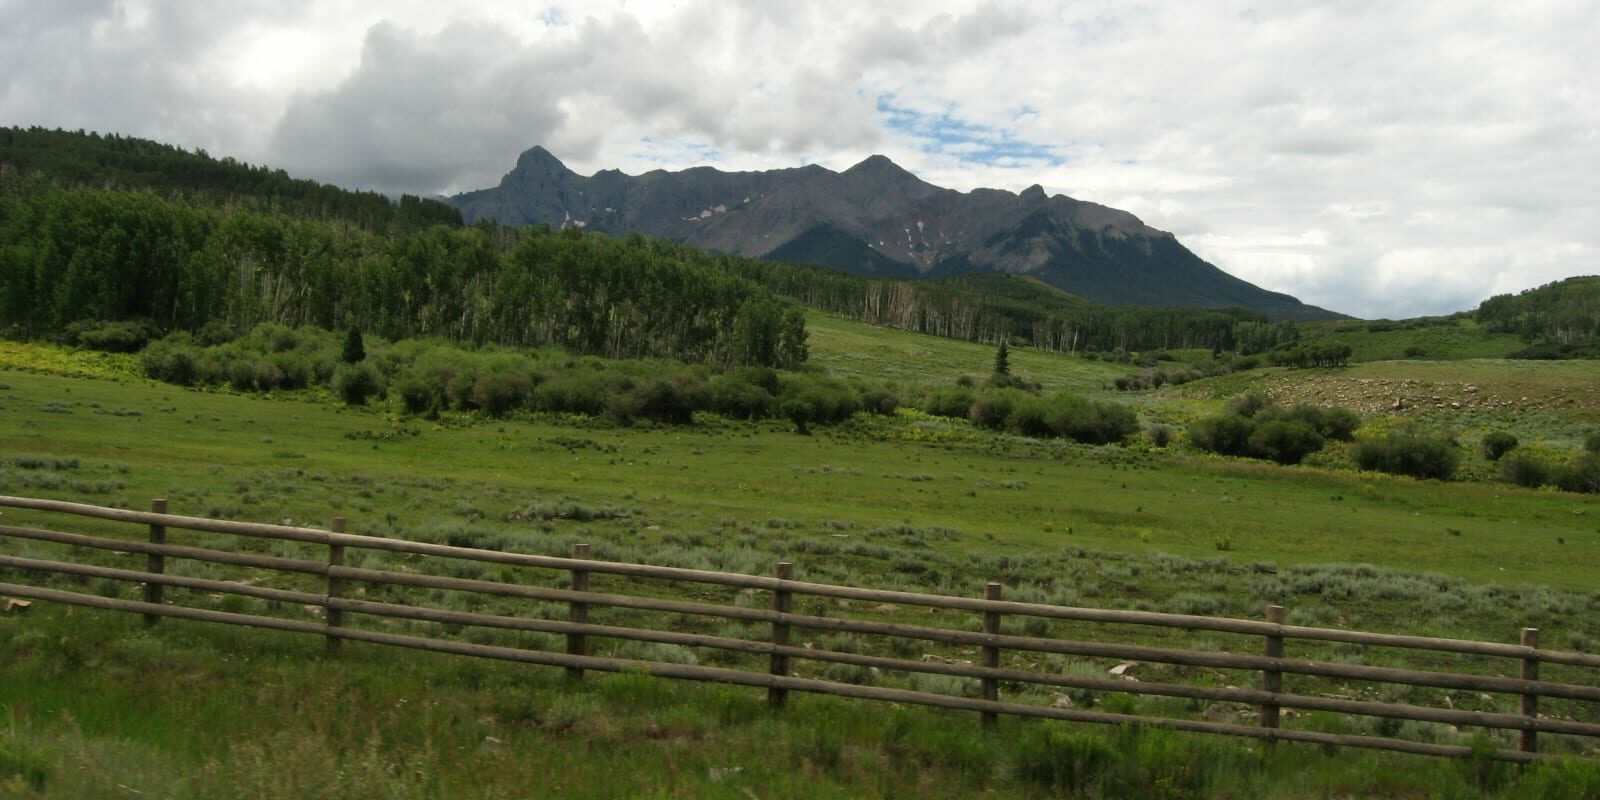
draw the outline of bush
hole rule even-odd
[[[937,416],[960,418],[966,418],[974,401],[973,392],[965,386],[954,386],[935,389],[925,392],[919,405],[924,412]]]
[[[1510,433],[1498,431],[1486,434],[1481,441],[1482,451],[1485,458],[1491,461],[1498,461],[1507,453],[1518,446],[1518,439]]]
[[[752,381],[747,369],[717,375],[707,386],[707,402],[711,410],[724,416],[737,419],[758,419],[768,417],[773,413],[775,400],[771,392],[758,383]]]
[[[150,345],[141,356],[143,367],[148,376],[157,380],[185,386],[194,384],[199,377],[198,362],[198,352],[190,343],[190,336],[186,333],[176,333]]]
[[[145,347],[156,332],[153,324],[147,321],[123,320],[119,321],[77,322],[67,326],[64,337],[70,343],[89,349],[106,352],[125,353],[137,352]]]
[[[1150,427],[1146,430],[1146,436],[1152,445],[1159,448],[1167,447],[1176,441],[1177,435],[1175,430],[1167,425],[1158,424]]]
[[[1234,399],[1225,406],[1225,413],[1246,417],[1254,417],[1260,412],[1276,407],[1273,401],[1264,394],[1253,392]]]
[[[1342,407],[1331,407],[1324,410],[1322,425],[1318,429],[1321,434],[1328,439],[1343,441],[1349,441],[1353,439],[1355,431],[1361,427],[1361,419],[1356,413]]]
[[[1554,471],[1553,478],[1555,484],[1564,491],[1592,494],[1600,494],[1600,453],[1586,452],[1568,464]]]
[[[504,417],[518,408],[526,406],[532,394],[534,385],[525,365],[512,362],[501,362],[479,372],[472,383],[469,395],[470,405],[493,417]]]
[[[1596,431],[1589,434],[1584,441],[1584,450],[1590,453],[1600,453],[1600,431]]]
[[[1310,454],[1319,451],[1324,443],[1324,437],[1307,423],[1295,420],[1272,420],[1259,424],[1248,438],[1250,454],[1257,457],[1269,459],[1280,464],[1297,464]]]
[[[1551,470],[1547,462],[1532,454],[1524,451],[1512,454],[1499,461],[1498,469],[1499,476],[1504,481],[1528,488],[1536,488],[1550,482]]]
[[[1191,425],[1189,429],[1189,440],[1198,449],[1223,455],[1246,456],[1250,454],[1250,438],[1254,431],[1255,426],[1252,420],[1238,414],[1225,414],[1219,416],[1203,419]]]
[[[1020,391],[1008,389],[1001,389],[984,393],[970,406],[968,417],[974,424],[994,430],[1004,430],[1019,404],[1025,401],[1028,396]]]
[[[334,376],[334,389],[341,399],[349,405],[365,405],[370,398],[383,395],[384,389],[382,377],[371,364],[363,362],[359,364],[341,366]]]
[[[1353,461],[1362,470],[1404,475],[1422,479],[1448,480],[1453,475],[1460,463],[1460,454],[1454,442],[1448,439],[1420,434],[1402,432],[1364,441],[1358,444],[1352,454]]]
[[[1055,396],[1056,409],[1051,418],[1051,425],[1057,434],[1079,442],[1098,445],[1122,441],[1139,430],[1136,414],[1118,403],[1090,401],[1075,395],[1060,394]]]
[[[639,385],[624,393],[615,395],[607,405],[607,414],[623,422],[636,418],[642,418],[664,423],[685,425],[691,423],[694,411],[706,404],[707,394],[701,387],[685,382],[658,378]]]

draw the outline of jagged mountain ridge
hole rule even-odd
[[[1342,316],[1233,277],[1191,253],[1172,234],[1150,227],[1129,212],[1046,192],[1037,184],[1020,193],[982,188],[965,193],[928,184],[879,154],[839,173],[815,165],[759,172],[725,172],[706,166],[672,172],[657,170],[634,176],[607,169],[586,178],[572,171],[546,149],[537,146],[523,153],[499,186],[449,197],[468,222],[488,217],[504,223],[579,227],[620,235],[639,232],[718,252],[831,267],[854,273],[902,278],[939,277],[973,273],[1022,273],[1092,301],[1108,304],[1251,308],[1276,319],[1312,320]]]

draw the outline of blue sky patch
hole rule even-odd
[[[927,113],[896,105],[892,94],[878,97],[876,109],[889,130],[912,139],[922,152],[958,158],[961,162],[1000,166],[1012,166],[1023,164],[1061,165],[1067,161],[1062,148],[1019,139],[1006,129],[963,120],[949,112]],[[1037,111],[1024,107],[1016,114],[1019,118]]]

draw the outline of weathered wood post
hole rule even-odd
[[[778,587],[773,594],[773,610],[780,615],[787,615],[792,612],[793,602],[792,592]],[[790,627],[788,623],[775,619],[772,625],[771,638],[773,645],[781,647],[789,646],[790,641]],[[774,652],[771,656],[769,673],[775,676],[788,676],[790,669],[789,656]],[[787,690],[775,686],[768,689],[769,708],[776,711],[781,710],[785,707]],[[793,562],[780,562],[776,565],[775,576],[781,581],[793,580]]]
[[[1001,612],[995,611],[984,611],[982,619],[982,633],[989,635],[998,635],[1000,631]],[[998,646],[984,645],[981,651],[981,666],[994,669],[999,667],[1001,650]],[[992,677],[980,678],[982,696],[984,700],[997,702],[999,698],[999,680]],[[1002,599],[1003,585],[998,582],[986,583],[985,600],[998,601]],[[986,710],[982,712],[982,724],[984,728],[991,728],[998,722],[998,712]]]
[[[587,636],[580,633],[568,633],[567,638],[567,654],[582,656],[588,655]],[[590,588],[590,571],[575,567],[571,572],[571,589],[576,592],[587,592]],[[572,623],[586,624],[589,620],[587,603],[574,600],[569,604],[569,618]],[[586,560],[590,559],[591,545],[586,543],[579,543],[572,546],[572,558]],[[580,680],[585,670],[578,667],[567,667],[568,678],[572,680]]]
[[[343,610],[333,607],[332,601],[342,598],[343,581],[335,575],[336,568],[343,567],[345,560],[345,547],[332,540],[329,546],[329,570],[327,576],[327,604],[324,608],[327,629],[331,630],[343,626],[344,620]],[[325,656],[331,657],[338,654],[342,640],[330,633],[325,640]],[[345,529],[345,517],[335,517],[331,520],[330,531],[335,534],[342,534]]]
[[[1278,729],[1280,721],[1280,707],[1275,703],[1268,702],[1261,707],[1261,728]],[[1262,675],[1262,690],[1275,695],[1282,692],[1282,672],[1274,669],[1265,669]],[[1284,656],[1284,638],[1279,634],[1274,633],[1265,636],[1265,657],[1280,659]],[[1266,610],[1266,622],[1280,626],[1285,620],[1285,608],[1280,605],[1267,605]],[[1268,743],[1273,743],[1277,740],[1269,738]]]
[[[164,585],[158,582],[147,581],[145,587],[145,602],[156,605],[162,604],[164,600]],[[150,553],[147,557],[147,572],[159,575],[164,573],[165,560],[164,555]],[[151,524],[149,528],[149,543],[156,545],[166,544],[166,526]],[[166,514],[168,509],[168,501],[164,499],[153,499],[151,505],[151,512],[159,514]],[[144,614],[145,626],[153,626],[160,620],[160,614]]]
[[[1535,681],[1539,680],[1539,659],[1531,653],[1522,660],[1521,679]],[[1530,719],[1536,719],[1538,715],[1538,696],[1535,692],[1522,695],[1521,706],[1522,715]],[[1537,730],[1525,729],[1520,732],[1519,748],[1522,752],[1533,753],[1537,751]],[[1537,649],[1539,645],[1539,628],[1521,628],[1520,645],[1532,649]]]

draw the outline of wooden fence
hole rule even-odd
[[[163,499],[144,512],[49,500],[0,496],[0,506],[144,525],[149,535],[139,541],[0,524],[0,536],[147,556],[144,571],[0,554],[0,568],[144,584],[140,601],[2,581],[0,595],[142,614],[149,624],[171,617],[321,635],[331,655],[347,640],[567,668],[574,678],[586,670],[643,672],[666,678],[765,687],[772,707],[780,709],[791,691],[977,711],[987,727],[1001,714],[1091,723],[1140,725],[1275,741],[1293,741],[1452,757],[1473,756],[1471,746],[1283,727],[1284,709],[1519,732],[1518,747],[1491,751],[1493,759],[1525,763],[1551,757],[1538,751],[1538,733],[1600,738],[1600,723],[1540,716],[1541,697],[1575,702],[1589,720],[1600,693],[1589,671],[1600,666],[1600,655],[1540,649],[1537,629],[1523,629],[1518,645],[1285,625],[1282,606],[1267,606],[1264,621],[1004,601],[1000,583],[991,583],[979,599],[793,581],[791,563],[779,563],[772,577],[593,560],[586,545],[577,545],[571,558],[521,554],[344,533],[343,519],[335,519],[327,530],[169,515]],[[1128,714],[1003,700],[999,690],[1009,683],[1250,705],[1259,709],[1258,724]],[[1259,655],[1002,633],[1002,619],[1014,616],[1261,637]],[[1003,666],[1007,655],[1054,654],[1259,673],[1259,688],[1142,681]],[[1287,675],[1518,696],[1521,713],[1475,711],[1284,691]],[[1294,639],[1508,660],[1515,677],[1477,672],[1428,671],[1290,658],[1284,652]],[[346,554],[357,549],[547,570],[570,575],[569,588],[346,566]],[[566,604],[566,620],[478,613],[359,599],[350,588],[355,584],[453,591]],[[472,643],[449,638],[407,635],[350,626],[348,615],[558,634],[566,638],[564,652]],[[980,630],[970,630],[802,613],[793,610],[796,596],[970,612],[981,616]],[[797,646],[791,641],[796,630],[837,632],[977,649],[981,661],[900,658]],[[892,674],[931,674],[978,680],[979,697],[797,677],[793,663],[801,660],[850,665]],[[657,643],[766,656],[767,669],[755,670],[597,656],[590,649],[594,638]],[[606,607],[766,624],[767,640],[594,623],[590,613]],[[170,586],[321,609],[321,622],[174,605],[163,591]],[[323,545],[326,561],[171,544],[166,536],[175,529]],[[247,582],[169,574],[166,559],[185,559],[303,576],[298,589],[261,586],[261,572]],[[648,581],[722,587],[770,595],[769,607],[650,597]],[[1581,684],[1540,680],[1540,664],[1561,665],[1587,677]],[[592,591],[590,579],[599,574],[639,594]]]

